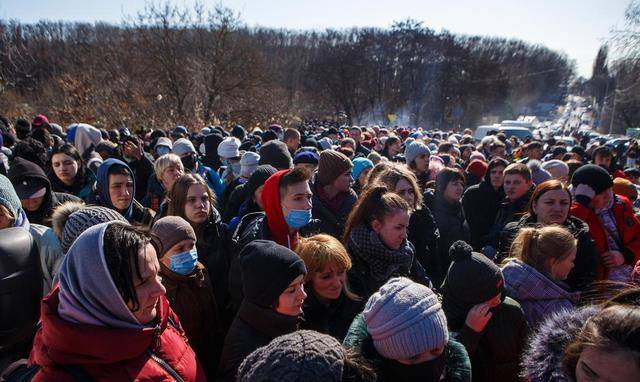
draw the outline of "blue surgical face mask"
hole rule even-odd
[[[311,209],[306,210],[296,209],[291,209],[285,217],[285,221],[290,228],[294,229],[298,229],[308,224],[312,217],[312,213]]]
[[[159,157],[167,154],[171,152],[171,150],[169,147],[162,145],[164,146],[159,146],[156,148],[156,152],[158,156]]]
[[[192,250],[176,254],[170,257],[170,269],[174,272],[183,275],[187,275],[191,273],[194,269],[196,265],[198,260],[198,256],[197,249],[193,248]]]
[[[231,170],[233,173],[235,177],[239,177],[241,172],[241,166],[240,162],[235,162],[237,163],[232,163],[230,166]]]

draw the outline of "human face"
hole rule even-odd
[[[320,300],[331,301],[339,298],[345,285],[347,276],[345,269],[334,264],[330,264],[320,271],[315,272],[311,275],[310,284],[314,293]]]
[[[384,244],[389,248],[393,250],[398,250],[406,239],[407,237],[407,230],[409,225],[410,215],[408,211],[398,210],[397,211],[385,217],[382,222],[378,221],[377,219],[372,222],[372,228],[378,235]]]
[[[131,176],[119,174],[111,174],[109,177],[109,194],[111,203],[117,210],[124,211],[128,209],[133,199],[134,190],[134,185]]]
[[[13,218],[11,215],[12,215],[7,208],[1,205],[0,206],[0,229],[3,229],[11,227]]]
[[[590,205],[593,209],[599,210],[607,207],[613,197],[612,187],[600,193],[595,195],[592,199]]]
[[[261,210],[264,210],[264,205],[261,198],[264,187],[264,185],[260,185],[254,192],[253,197],[254,202],[259,206]]]
[[[296,209],[303,210],[308,210],[312,208],[312,194],[307,182],[300,182],[288,186],[286,189],[281,201],[281,205],[283,216],[287,216],[290,210]]]
[[[568,194],[565,190],[560,189],[558,190],[551,190],[544,193],[536,200],[532,206],[533,211],[537,217],[537,222],[544,225],[557,224],[561,224],[565,222],[568,216],[570,208],[570,198]]]
[[[518,199],[524,195],[528,191],[532,184],[531,180],[527,181],[521,175],[517,174],[509,174],[504,176],[504,187],[505,193],[507,197],[510,201],[514,201]]]
[[[449,182],[446,187],[443,194],[445,200],[451,203],[456,202],[461,200],[462,194],[464,190],[464,184],[462,180],[456,178],[456,180]]]
[[[193,249],[195,245],[195,241],[191,239],[185,239],[175,244],[168,250],[164,254],[160,254],[161,256],[160,261],[168,267],[170,267],[170,261],[171,256],[189,251]]]
[[[506,150],[504,147],[498,146],[499,147],[494,147],[494,149],[490,151],[490,156],[492,159],[495,158],[506,158]]]
[[[493,188],[497,190],[498,189],[503,187],[503,183],[504,179],[503,172],[505,168],[506,167],[500,166],[496,166],[490,170],[490,181]]]
[[[400,179],[397,183],[394,192],[403,198],[410,206],[415,207],[415,199],[416,197],[415,192],[412,186],[408,181],[404,179]]]
[[[63,153],[57,153],[52,156],[51,161],[52,166],[55,174],[62,182],[68,185],[73,184],[76,175],[78,171],[78,162],[75,161],[74,158]]]
[[[415,168],[418,173],[422,173],[427,171],[429,167],[429,154],[424,153],[418,156],[414,159]]]
[[[299,135],[288,139],[286,143],[290,150],[293,151],[297,150],[299,148],[301,139]]]
[[[163,172],[161,180],[163,186],[168,192],[172,187],[175,182],[184,172],[182,165],[172,166],[168,168]]]
[[[159,297],[167,291],[162,284],[161,279],[158,275],[159,268],[160,268],[155,249],[151,244],[146,244],[144,248],[141,248],[136,259],[139,263],[140,277],[134,273],[134,284],[139,303],[139,309],[133,313],[139,323],[143,325],[147,324],[155,319],[157,315],[157,305]],[[129,309],[133,307],[132,302],[127,302]]]
[[[205,222],[209,215],[211,206],[210,203],[209,195],[202,184],[193,184],[188,189],[184,212],[187,219],[190,222],[194,224],[199,224]]]
[[[351,173],[351,169],[348,169],[340,175],[333,181],[332,186],[337,190],[341,192],[343,192],[348,191],[351,185],[352,180]]]
[[[529,150],[528,157],[532,159],[538,159],[538,160],[543,157],[542,156],[544,152],[542,148],[534,148]]]
[[[294,168],[302,168],[306,169],[309,173],[314,174],[317,169],[318,165],[307,163],[299,163],[294,165]]]
[[[298,275],[281,294],[278,299],[278,305],[275,310],[279,313],[284,315],[296,317],[300,315],[302,311],[302,306],[307,295],[304,290],[304,275]]]
[[[368,168],[366,169],[361,171],[360,175],[358,177],[358,182],[361,187],[364,187],[366,184],[368,176],[372,169],[373,168]]]
[[[569,273],[574,266],[574,262],[576,257],[577,249],[575,245],[568,256],[563,259],[551,259],[549,265],[549,271],[550,275],[554,281],[563,281],[567,279]]]
[[[611,164],[611,157],[600,155],[599,155],[594,158],[594,164],[603,167],[607,169],[609,169]]]
[[[444,346],[427,351],[426,351],[415,356],[410,358],[398,359],[396,361],[402,364],[407,365],[414,365],[422,363],[433,360],[440,356],[444,351]]]
[[[401,146],[400,142],[397,142],[389,146],[389,153],[390,155],[394,155],[398,154],[401,150]]]
[[[24,209],[31,212],[36,211],[39,209],[42,204],[44,200],[44,197],[36,197],[38,198],[21,199],[21,204],[23,208]]]
[[[362,134],[360,130],[356,129],[353,129],[349,131],[349,136],[353,139],[354,139],[356,143],[360,142],[362,138]]]
[[[469,160],[469,159],[471,155],[472,151],[469,147],[465,147],[462,152],[461,155],[461,159],[465,161]]]
[[[600,349],[590,346],[586,346],[580,355],[575,370],[577,382],[611,382],[613,381],[622,382],[640,381],[640,366],[638,362],[638,355],[633,352],[622,350],[616,350]]]

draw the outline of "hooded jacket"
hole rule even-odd
[[[354,190],[350,188],[348,191],[341,193],[335,197],[340,201],[340,205],[337,211],[333,211],[325,205],[321,197],[322,190],[319,190],[323,185],[316,181],[316,183],[311,185],[313,192],[313,205],[312,210],[313,216],[321,221],[320,231],[339,239],[342,235],[347,218],[358,199],[358,197]]]
[[[18,157],[14,161],[9,171],[8,177],[13,185],[29,179],[38,179],[44,184],[46,191],[42,204],[37,211],[32,211],[24,210],[30,223],[51,226],[50,219],[54,209],[61,204],[68,201],[81,202],[80,198],[69,194],[53,192],[51,184],[43,169],[34,163],[22,158]]]
[[[462,199],[462,203],[466,219],[470,228],[471,244],[474,249],[479,251],[489,242],[487,237],[495,220],[501,202],[505,196],[502,186],[496,191],[491,184],[490,175],[490,169],[488,169],[483,179],[479,184],[469,187],[464,193]]]
[[[49,177],[53,190],[57,192],[67,193],[68,194],[73,195],[83,200],[87,200],[93,191],[93,189],[96,178],[92,171],[86,169],[83,174],[78,173],[72,185],[67,185],[58,178],[54,171],[49,172]]]
[[[517,259],[508,262],[503,269],[503,273],[505,281],[505,294],[519,302],[524,312],[526,318],[530,327],[534,329],[547,317],[556,312],[563,310],[572,310],[579,298],[579,293],[573,293],[569,292],[568,287],[562,283],[557,283],[531,266]]]

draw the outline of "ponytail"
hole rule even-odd
[[[548,260],[555,259],[560,261],[568,257],[577,244],[577,241],[569,231],[563,227],[554,225],[538,228],[533,228],[529,227],[520,229],[510,248],[510,259],[505,259],[505,263],[514,258],[518,259],[545,274],[549,272],[548,265]]]

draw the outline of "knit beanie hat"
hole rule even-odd
[[[470,162],[466,169],[466,171],[474,176],[478,179],[482,179],[486,173],[488,168],[488,167],[487,163],[481,160],[475,159]]]
[[[256,170],[259,165],[260,156],[256,152],[246,151],[242,156],[241,161],[240,159],[241,169],[240,176],[247,178],[249,178],[254,171]]]
[[[232,130],[231,133],[231,135],[241,141],[243,141],[245,139],[246,135],[246,131],[243,126],[239,125],[235,125]]]
[[[16,219],[19,213],[22,209],[21,202],[10,180],[4,175],[0,174],[0,204],[4,206],[11,213],[13,218]]]
[[[607,170],[597,165],[591,164],[587,164],[577,169],[572,176],[571,183],[574,188],[581,184],[585,184],[589,186],[594,190],[596,194],[599,194],[613,186],[613,181]]]
[[[404,153],[405,156],[406,164],[410,164],[417,157],[424,154],[431,155],[429,148],[423,143],[418,141],[414,141],[406,145]]]
[[[227,137],[218,145],[217,152],[220,158],[236,158],[240,156],[239,147],[241,143],[237,138],[233,137]]]
[[[62,251],[66,253],[78,236],[89,228],[99,224],[114,221],[120,221],[128,224],[127,220],[118,212],[110,208],[99,206],[91,206],[85,207],[80,203],[75,203],[65,203],[56,208],[52,217],[54,231],[58,237],[60,242]]]
[[[482,152],[478,151],[473,151],[470,156],[470,160],[480,160],[486,162],[486,158]]]
[[[388,359],[403,359],[410,358],[421,353],[445,346],[448,340],[448,331],[446,318],[436,294],[427,287],[417,283],[405,277],[397,277],[391,279],[370,297],[364,309],[363,313],[367,331],[371,336],[375,347],[379,354]]]
[[[636,186],[632,182],[625,178],[618,177],[613,180],[613,190],[615,194],[621,195],[626,197],[632,201],[636,200],[638,197],[638,190]]]
[[[569,168],[567,164],[560,160],[554,159],[552,160],[546,161],[540,166],[545,170],[555,177],[560,178],[568,176],[569,172]]]
[[[259,165],[251,175],[247,181],[244,186],[245,194],[247,198],[250,198],[253,194],[260,186],[264,184],[269,177],[277,172],[277,169],[270,165]]]
[[[331,138],[327,137],[322,137],[318,142],[318,143],[323,150],[328,150],[332,148],[332,146],[333,142],[332,142]]]
[[[349,158],[342,153],[332,150],[325,150],[320,153],[320,158],[318,170],[316,178],[322,185],[329,185],[342,174],[352,168],[352,164]]]
[[[319,154],[315,152],[311,151],[300,151],[294,156],[293,161],[294,165],[297,164],[311,164],[318,165],[320,158]]]
[[[504,281],[503,276],[499,267],[482,253],[475,253],[470,245],[460,239],[451,246],[449,252],[452,262],[449,268],[444,282],[442,286],[443,298],[443,308],[447,316],[451,328],[457,331],[460,318],[463,322],[468,310],[474,305],[490,300],[503,291]]]
[[[296,277],[307,273],[303,260],[293,251],[272,241],[266,240],[253,240],[242,249],[240,253],[242,286],[245,300],[259,306],[268,308],[275,303],[280,295]]]
[[[181,138],[176,140],[173,144],[173,148],[172,149],[173,153],[181,157],[186,154],[191,153],[196,153],[195,147],[193,146],[192,142],[185,138]]]
[[[339,341],[329,335],[310,330],[301,330],[275,338],[267,345],[257,349],[247,356],[238,369],[238,381],[277,381],[290,382],[303,381],[316,382],[333,381],[338,382],[342,380],[345,355],[345,350]]]
[[[271,165],[277,169],[288,169],[292,167],[292,159],[287,146],[284,142],[277,140],[271,140],[260,147],[259,153],[260,157],[259,164],[263,165],[267,164]]]
[[[552,178],[552,175],[541,167],[541,162],[537,160],[530,160],[527,165],[531,171],[532,182],[536,185],[543,183],[543,182]]]
[[[194,231],[190,224],[183,218],[179,216],[167,216],[156,221],[153,225],[150,232],[151,242],[157,251],[158,259],[166,253],[176,244],[184,240],[190,239],[195,242],[197,239]]]
[[[266,143],[267,142],[274,140],[278,140],[278,137],[276,132],[272,130],[265,130],[261,135],[262,142]]]
[[[169,148],[170,149],[172,149],[173,145],[170,139],[166,137],[159,137],[154,147],[156,148],[160,146],[165,146]]]
[[[367,169],[369,168],[373,168],[374,166],[372,161],[366,158],[362,157],[358,157],[353,160],[352,177],[355,180],[357,180],[362,172]]]

